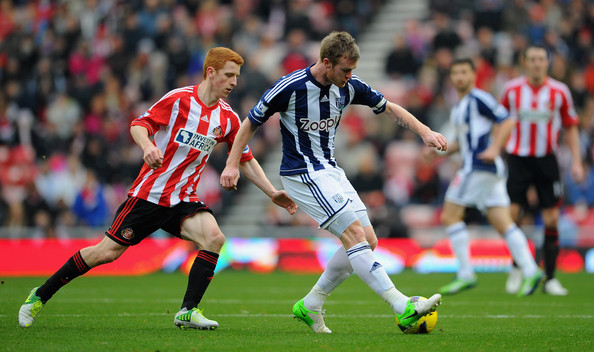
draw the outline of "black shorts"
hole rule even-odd
[[[187,218],[200,211],[209,211],[212,215],[212,211],[202,202],[182,202],[170,208],[158,205],[136,197],[129,197],[126,201],[121,204],[116,213],[111,227],[106,231],[106,235],[113,240],[118,243],[125,246],[137,244],[157,230],[162,229],[175,236],[181,238],[181,223]]]
[[[551,154],[544,157],[521,157],[513,155],[508,155],[507,161],[509,172],[507,183],[507,189],[511,203],[516,203],[524,206],[528,205],[527,198],[527,193],[528,189],[531,185],[535,186],[537,193],[540,207],[544,209],[560,206],[563,195],[563,190],[560,178],[558,162],[555,155]]]

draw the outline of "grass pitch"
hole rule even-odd
[[[333,333],[329,335],[314,334],[305,324],[292,318],[291,308],[295,301],[305,295],[319,275],[298,275],[283,273],[264,275],[232,271],[224,271],[216,275],[201,305],[206,316],[219,322],[220,326],[216,331],[178,330],[172,322],[178,309],[185,290],[187,277],[181,274],[156,274],[138,277],[80,277],[64,287],[46,306],[30,329],[20,328],[17,321],[18,310],[32,288],[41,284],[46,278],[1,278],[0,293],[0,351],[303,351],[541,351],[594,351],[594,276],[590,274],[560,274],[559,278],[571,293],[566,297],[554,297],[543,294],[540,289],[531,297],[519,298],[504,293],[505,274],[496,273],[478,274],[479,284],[475,289],[453,296],[445,296],[438,310],[439,318],[435,330],[428,335],[405,335],[400,332],[389,307],[355,276],[349,279],[331,295],[326,305],[326,323]],[[404,294],[429,296],[451,279],[452,275],[440,274],[421,275],[407,271],[391,278]]]

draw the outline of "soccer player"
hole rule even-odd
[[[475,67],[471,59],[461,58],[454,61],[451,66],[450,77],[460,100],[451,110],[450,121],[455,133],[456,139],[444,154],[451,154],[458,151],[462,154],[463,165],[447,189],[441,219],[449,236],[451,245],[459,263],[459,267],[455,280],[439,289],[440,294],[454,294],[476,286],[477,281],[470,262],[469,247],[469,236],[464,219],[466,207],[473,206],[486,211],[487,219],[504,238],[513,258],[520,267],[525,279],[517,295],[524,296],[531,295],[544,275],[534,261],[524,234],[513,221],[509,208],[510,202],[505,185],[506,180],[505,167],[500,153],[514,123],[506,109],[502,106],[488,93],[475,87],[476,78]],[[434,156],[438,153],[431,149],[431,155]]]
[[[240,125],[240,118],[223,99],[227,97],[236,85],[243,59],[239,54],[227,48],[211,48],[205,57],[202,82],[198,85],[175,89],[166,94],[143,114],[132,122],[130,130],[132,136],[143,152],[144,165],[128,193],[128,197],[117,210],[113,223],[102,240],[97,245],[84,248],[77,252],[53,275],[42,286],[34,288],[20,309],[18,319],[21,327],[30,327],[45,304],[62,286],[96,266],[114,261],[131,246],[135,245],[160,228],[177,237],[194,242],[200,249],[190,270],[187,288],[181,308],[174,318],[175,325],[181,328],[214,329],[218,327],[218,323],[203,316],[202,311],[197,308],[213,276],[220,251],[225,239],[210,209],[198,199],[196,193],[202,171],[214,147],[220,143],[226,143],[230,149]],[[285,191],[277,191],[267,178],[248,147],[243,146],[240,158],[243,172],[277,204],[293,215],[298,207],[287,195]],[[154,136],[153,142],[149,137]]]
[[[501,100],[502,105],[507,108],[516,122],[505,147],[508,154],[509,177],[507,183],[507,189],[511,202],[512,217],[517,223],[520,219],[522,207],[527,205],[527,190],[531,185],[535,185],[544,226],[544,259],[546,279],[543,286],[543,292],[553,295],[567,295],[568,291],[555,277],[556,262],[559,251],[559,235],[558,230],[559,210],[562,199],[562,187],[558,165],[555,153],[558,148],[560,135],[563,127],[566,142],[572,155],[571,174],[575,182],[581,182],[584,176],[579,149],[578,118],[574,108],[570,91],[566,85],[548,76],[548,53],[545,47],[530,44],[524,51],[523,57],[526,74],[507,83]],[[521,280],[520,270],[514,268],[510,272],[506,286],[509,293],[518,292]]]
[[[292,308],[295,317],[305,322],[315,333],[331,333],[324,323],[322,307],[328,296],[335,288],[354,272],[375,292],[389,304],[404,327],[413,327],[420,317],[434,310],[441,301],[441,295],[435,294],[427,300],[414,303],[396,288],[372,252],[378,241],[363,203],[334,158],[334,138],[344,109],[350,104],[368,105],[376,114],[384,112],[399,124],[417,133],[427,146],[447,150],[447,141],[442,135],[431,130],[403,108],[386,100],[383,96],[353,74],[360,56],[359,49],[351,35],[345,32],[333,32],[322,40],[319,58],[315,65],[297,70],[279,79],[261,98],[249,113],[238,133],[221,178],[221,185],[228,190],[235,189],[239,176],[238,164],[242,149],[252,137],[257,129],[275,113],[279,111],[283,148],[283,156],[280,173],[283,184],[290,197],[323,228],[338,237],[343,245],[331,258],[324,272],[310,292]]]

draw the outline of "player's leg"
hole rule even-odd
[[[96,245],[85,248],[76,253],[53,275],[41,286],[33,289],[19,312],[19,322],[21,326],[28,327],[32,325],[35,318],[49,299],[62,287],[75,278],[84,274],[92,268],[98,265],[108,263],[116,259],[131,245],[136,244],[159,227],[159,217],[154,215],[159,211],[160,207],[138,198],[132,197],[123,202],[118,209],[114,217],[114,221],[106,233],[106,237]],[[146,221],[147,217],[152,221]]]
[[[456,277],[453,281],[439,289],[440,294],[455,294],[464,290],[472,288],[476,286],[477,282],[470,260],[469,235],[466,225],[463,221],[466,207],[455,203],[451,201],[445,200],[441,216],[442,224],[446,227],[446,231],[449,237],[450,243],[457,259],[459,266]]]
[[[198,306],[213,277],[220,251],[225,242],[225,238],[212,214],[204,208],[184,220],[181,224],[181,232],[180,234],[182,238],[193,242],[198,246],[199,251],[193,263],[189,273],[187,287],[180,310],[176,315],[174,319],[175,325],[181,328],[188,328],[212,330],[217,328],[219,325],[216,321],[205,318]]]
[[[558,207],[543,209],[542,214],[543,222],[545,227],[544,232],[544,265],[546,277],[543,289],[544,292],[552,295],[564,296],[568,294],[568,290],[561,285],[560,281],[555,276],[557,258],[560,250],[559,243],[559,233],[558,229],[559,209]]]
[[[506,185],[507,192],[510,199],[510,210],[512,221],[519,225],[523,207],[527,205],[527,195],[528,189],[533,182],[534,172],[534,166],[529,158],[520,157],[512,155],[508,155],[508,177]],[[514,294],[518,293],[522,285],[523,280],[522,273],[516,262],[513,262],[512,268],[509,272],[506,282],[506,291],[510,294]]]
[[[30,327],[45,304],[59,289],[77,277],[84,274],[94,267],[103,264],[111,262],[119,257],[128,247],[118,244],[109,238],[104,236],[104,239],[96,245],[84,248],[77,252],[57,271],[42,285],[33,289],[19,311],[19,324],[23,327]]]
[[[518,292],[518,296],[526,296],[532,294],[543,277],[543,273],[539,270],[529,249],[525,234],[521,230],[512,220],[508,206],[495,206],[488,209],[487,218],[494,227],[504,238],[514,261],[518,266],[521,271],[523,279],[521,286]]]
[[[544,225],[544,236],[543,255],[546,278],[543,288],[545,293],[556,295],[567,295],[568,292],[555,277],[556,263],[559,252],[559,233],[558,229],[559,213],[559,207],[563,194],[563,189],[560,178],[559,168],[556,157],[553,155],[537,159],[540,177],[537,179],[536,186],[539,200],[539,204],[542,210],[542,217]]]
[[[387,302],[397,316],[401,326],[406,328],[414,326],[420,317],[434,310],[441,302],[441,294],[436,294],[426,300],[414,302],[397,290],[383,267],[376,259],[369,245],[365,239],[365,235],[363,229],[359,220],[354,220],[340,237],[355,273],[377,294]]]
[[[318,312],[322,311],[322,307],[329,295],[345,280],[354,272],[343,245],[330,257],[325,269],[317,282],[310,291],[304,298],[304,305],[309,309]],[[340,187],[351,202],[351,206],[357,215],[362,224],[366,240],[373,251],[377,247],[378,240],[368,215],[366,211],[366,207],[353,187],[346,177],[343,172],[338,172],[337,176]],[[350,224],[339,225],[335,222],[328,226],[328,230],[337,236],[344,231],[344,227]]]

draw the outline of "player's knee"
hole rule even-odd
[[[123,252],[112,250],[104,250],[102,251],[96,255],[96,261],[97,265],[99,265],[113,262],[114,261],[119,258],[122,253]]]
[[[212,246],[218,248],[219,251],[223,246],[226,240],[224,234],[220,231],[216,231],[218,232],[213,233],[211,237],[211,242]]]

